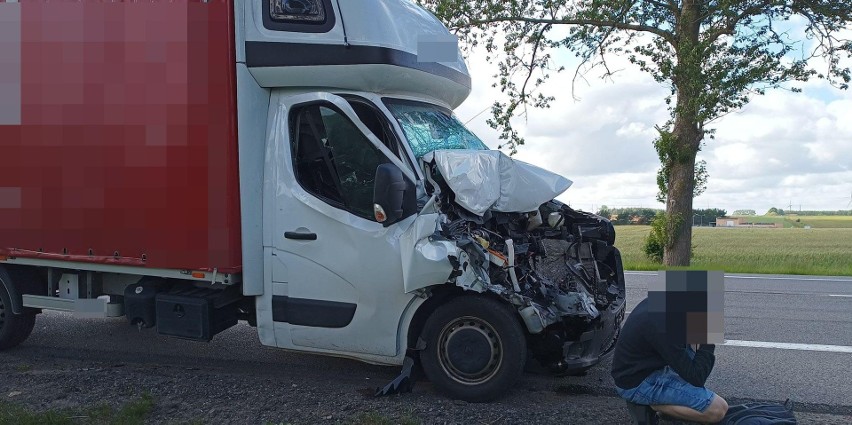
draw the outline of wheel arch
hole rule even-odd
[[[40,268],[28,266],[5,264],[0,264],[0,288],[6,291],[11,303],[11,309],[14,314],[22,314],[26,311],[23,305],[22,294],[46,295],[46,284],[41,284]]]
[[[465,290],[450,283],[432,286],[431,289],[431,296],[419,306],[412,319],[408,327],[407,336],[407,349],[413,349],[417,347],[417,341],[421,334],[427,320],[437,307],[453,299],[464,296],[473,297],[483,297],[493,299],[511,307],[511,303],[491,292],[479,293]],[[516,310],[513,316],[528,336],[529,332],[521,317]]]

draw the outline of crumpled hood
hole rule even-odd
[[[427,154],[423,159],[428,163],[434,161],[442,177],[455,195],[455,202],[467,210],[479,216],[490,210],[501,212],[528,212],[537,210],[540,205],[551,200],[569,188],[572,184],[571,180],[541,168],[509,157],[500,151],[492,150],[440,150]]]

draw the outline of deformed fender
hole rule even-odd
[[[434,285],[446,283],[454,269],[448,257],[458,257],[458,249],[455,242],[447,240],[436,240],[432,237],[435,233],[441,216],[437,213],[419,214],[414,223],[400,235],[400,245],[404,286],[404,291],[408,293]]]

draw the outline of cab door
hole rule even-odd
[[[404,293],[399,237],[415,220],[414,215],[387,227],[374,218],[373,195],[376,168],[381,164],[394,163],[413,182],[414,174],[367,129],[344,99],[328,93],[314,93],[305,95],[273,97],[267,148],[264,207],[265,249],[268,268],[268,297],[262,298],[271,305],[258,305],[259,310],[271,309],[275,343],[278,347],[342,354],[357,357],[371,356],[394,357],[400,352],[398,335],[403,314],[416,296]]]

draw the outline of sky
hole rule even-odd
[[[709,178],[707,192],[694,199],[694,208],[722,208],[730,212],[750,208],[763,215],[770,207],[799,210],[829,210],[850,209],[852,200],[852,93],[835,89],[822,81],[799,84],[804,93],[775,89],[754,98],[746,107],[711,124],[717,131],[715,139],[707,139],[698,159],[706,159]],[[558,173],[572,180],[575,184],[557,199],[580,209],[595,212],[600,206],[665,208],[656,199],[656,174],[660,162],[651,142],[658,135],[654,126],[665,123],[669,116],[664,99],[669,91],[620,57],[610,63],[620,70],[611,81],[592,77],[578,82],[572,95],[573,67],[552,76],[543,91],[558,98],[548,110],[530,108],[529,117],[514,120],[526,142],[514,157]],[[473,84],[472,94],[456,111],[456,115],[491,148],[499,146],[498,134],[487,125],[491,104],[501,96],[499,89],[491,87],[497,66],[486,61],[484,51],[473,51],[467,57]]]

